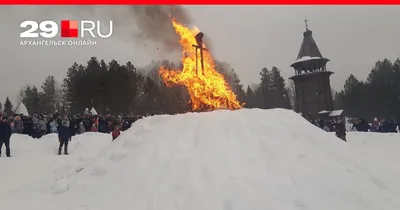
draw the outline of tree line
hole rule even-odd
[[[40,87],[32,86],[26,86],[20,91],[17,103],[23,102],[30,113],[54,113],[55,111],[73,113],[82,113],[84,109],[94,107],[100,113],[129,114],[145,115],[186,113],[191,110],[189,95],[185,87],[177,85],[167,88],[157,72],[161,65],[171,69],[182,69],[182,64],[165,60],[161,61],[154,61],[143,67],[136,67],[130,61],[123,65],[112,59],[109,63],[92,56],[85,65],[75,63],[68,69],[65,77],[61,83],[57,82],[53,76],[48,76]],[[366,81],[361,81],[351,74],[346,81],[343,90],[334,94],[335,109],[344,109],[348,116],[371,118],[376,116],[381,117],[400,117],[400,59],[396,59],[393,63],[386,59],[375,63]],[[266,68],[260,69],[260,82],[244,87],[235,71],[229,64],[216,61],[215,69],[222,74],[230,87],[236,94],[239,101],[245,104],[245,108],[259,108],[263,109],[280,108],[292,109],[294,100],[294,88],[292,82],[287,83],[278,68],[274,66],[270,69]],[[8,97],[3,106],[0,102],[0,110],[10,114],[14,109]]]
[[[55,111],[73,113],[82,113],[84,109],[94,107],[100,113],[131,114],[145,115],[186,113],[191,110],[190,98],[185,87],[177,85],[168,88],[157,73],[161,65],[171,69],[182,69],[182,64],[165,60],[161,61],[154,61],[143,67],[138,68],[131,63],[121,64],[114,59],[108,63],[93,56],[85,65],[75,63],[68,69],[65,77],[61,83],[57,82],[53,76],[48,76],[40,87],[30,86],[23,87],[18,96],[18,103],[22,102],[26,106],[29,113],[54,113]],[[236,72],[229,64],[216,61],[215,69],[222,74],[230,87],[236,94],[240,102],[245,103],[247,108],[290,108],[288,90],[278,68],[274,67],[270,70],[264,67],[260,73],[261,77],[260,83],[253,85],[245,90]],[[4,108],[5,113],[12,113],[13,106],[8,98]]]
[[[362,117],[369,120],[373,119],[375,117],[388,119],[393,117],[400,120],[400,60],[398,57],[393,63],[387,59],[381,61],[377,61],[374,67],[373,67],[365,81],[359,80],[352,73],[345,82],[343,90],[335,94],[335,107],[345,109],[346,115],[356,117]]]

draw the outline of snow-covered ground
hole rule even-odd
[[[110,144],[112,139],[110,135],[95,133],[86,133],[81,135],[75,136],[69,144],[69,151],[70,155],[57,156],[59,143],[56,134],[47,135],[38,140],[25,135],[13,134],[11,138],[11,158],[5,157],[5,146],[3,146],[2,156],[0,159],[0,199],[1,209],[15,210],[34,209],[48,205],[43,200],[64,192],[68,189],[69,184],[79,172],[92,161],[104,149]],[[46,208],[41,209],[46,210]]]
[[[8,210],[104,210],[173,210],[177,209],[194,210],[290,210],[294,209],[315,210],[375,210],[379,209],[396,210],[400,209],[400,168],[398,162],[400,155],[397,151],[400,145],[400,134],[348,133],[348,144],[305,121],[302,117],[291,111],[279,109],[272,110],[244,109],[236,111],[218,111],[206,113],[191,113],[180,115],[147,117],[136,122],[113,143],[110,135],[91,133],[84,134],[73,138],[69,156],[55,156],[58,144],[56,136],[47,136],[39,140],[17,135],[12,137],[12,158],[0,158],[0,204]]]

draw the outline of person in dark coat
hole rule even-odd
[[[338,119],[335,126],[336,132],[336,136],[344,141],[346,141],[347,143],[346,136],[346,130],[345,125],[341,119]]]
[[[321,118],[318,122],[318,125],[321,129],[325,129],[324,128],[326,124],[324,120],[322,119]]]
[[[328,120],[327,120],[326,124],[330,131],[334,131],[334,124],[332,120],[330,119]]]
[[[365,119],[361,118],[360,119],[360,120],[356,127],[357,131],[364,132],[368,132],[370,127],[368,123],[367,123]]]
[[[392,118],[388,120],[388,131],[386,131],[390,133],[394,133],[398,132],[396,130],[396,125],[397,125],[396,121],[394,117],[392,117]]]
[[[104,117],[100,116],[98,122],[98,132],[103,133],[107,133],[108,126],[106,121],[105,121]]]
[[[86,131],[90,131],[92,127],[92,125],[93,123],[89,117],[90,116],[85,116],[83,120],[82,121],[84,125]]]
[[[384,133],[388,133],[390,129],[390,121],[388,120],[382,119],[381,125],[379,131],[380,132]]]
[[[79,122],[80,122],[78,118],[76,116],[72,116],[74,117],[70,118],[70,125],[69,127],[73,136],[79,133]]]
[[[64,145],[64,154],[67,155],[68,155],[68,142],[71,141],[72,134],[70,128],[69,130],[68,123],[65,121],[63,121],[62,124],[62,126],[59,126],[58,131],[58,136],[60,144],[59,147],[58,154],[61,155],[62,148]]]
[[[3,116],[3,117],[0,123],[0,157],[1,155],[1,151],[3,143],[5,144],[6,148],[6,153],[7,157],[11,157],[10,152],[10,138],[12,134],[10,123],[8,121],[6,116]]]
[[[130,121],[127,119],[126,118],[123,122],[123,128],[122,126],[123,131],[125,131],[129,129],[131,125],[130,126]]]

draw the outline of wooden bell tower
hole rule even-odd
[[[312,31],[308,29],[307,20],[305,20],[306,26],[306,30],[303,34],[304,37],[296,61],[291,66],[295,71],[295,75],[290,78],[295,84],[296,101],[295,102],[295,111],[302,114],[304,116],[316,117],[319,111],[333,111],[333,102],[330,83],[330,75],[334,73],[326,70],[326,65],[329,59],[323,57],[314,40],[312,35]]]

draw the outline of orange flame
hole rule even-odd
[[[180,84],[186,86],[190,95],[192,106],[192,110],[204,110],[229,109],[234,110],[242,108],[242,106],[236,98],[235,94],[229,87],[223,76],[215,70],[215,66],[214,61],[211,55],[208,51],[203,51],[204,67],[204,76],[201,72],[200,55],[198,55],[198,63],[199,75],[197,74],[196,67],[196,51],[193,45],[197,45],[195,35],[200,32],[197,28],[191,29],[184,26],[174,19],[171,21],[176,32],[180,37],[180,43],[183,49],[182,52],[183,55],[182,59],[183,69],[182,71],[174,70],[168,70],[163,66],[159,68],[159,73],[164,81],[167,85],[176,84]]]

